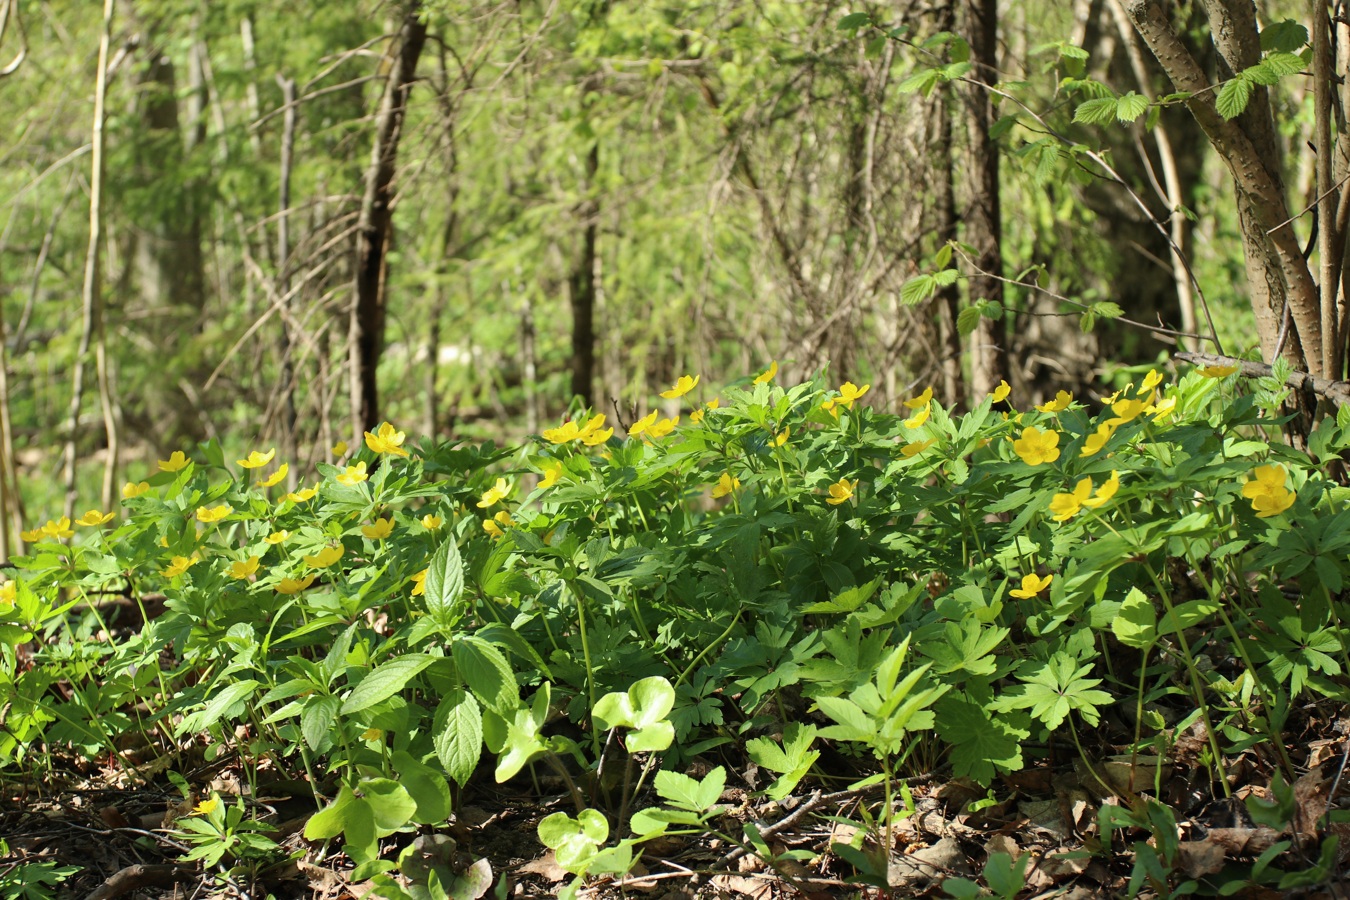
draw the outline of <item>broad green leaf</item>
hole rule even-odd
[[[1027,732],[1011,728],[1004,719],[991,714],[985,704],[976,701],[963,692],[953,691],[940,701],[935,710],[936,733],[950,746],[950,758],[954,774],[960,777],[970,777],[982,785],[989,785],[999,772],[1015,772],[1023,767],[1020,742],[1028,736]]]
[[[1230,120],[1242,114],[1249,102],[1253,86],[1251,81],[1240,76],[1227,81],[1220,91],[1216,101],[1216,109],[1222,117]]]
[[[203,709],[184,718],[175,732],[179,735],[195,733],[209,728],[217,723],[231,707],[252,696],[260,684],[255,680],[247,679],[229,684],[213,696]]]
[[[708,773],[701,781],[684,774],[666,770],[658,772],[655,779],[655,785],[658,793],[662,798],[675,807],[697,813],[707,812],[717,803],[725,784],[726,771],[720,765]]]
[[[302,735],[310,749],[317,751],[323,741],[327,737],[336,721],[341,702],[338,697],[331,695],[309,697],[302,708],[300,717]]]
[[[448,775],[462,787],[466,784],[478,764],[483,744],[483,718],[477,702],[472,695],[462,690],[455,690],[446,696],[438,706],[434,721],[433,742],[437,755]]]
[[[1076,109],[1073,121],[1078,123],[1089,124],[1107,124],[1116,120],[1117,114],[1117,100],[1113,97],[1105,97],[1084,101]]]
[[[303,834],[306,839],[311,841],[328,840],[344,832],[348,822],[348,810],[359,800],[348,786],[344,784],[339,787],[339,794],[333,803],[311,816],[306,823]]]
[[[1157,639],[1157,613],[1152,601],[1136,587],[1132,587],[1112,623],[1112,630],[1119,641],[1128,646],[1141,649],[1152,645]]]
[[[519,705],[519,691],[513,672],[507,659],[497,647],[474,635],[456,637],[451,646],[451,653],[460,674],[473,692],[485,705],[500,712],[509,711]]]
[[[439,624],[449,624],[451,611],[463,591],[464,580],[463,565],[456,541],[452,535],[434,553],[428,566],[424,587],[425,598],[429,612]]]
[[[407,654],[383,663],[367,674],[348,695],[341,708],[342,714],[347,715],[362,711],[381,702],[398,693],[416,676],[435,661],[435,657],[423,654]]]
[[[394,780],[385,778],[363,779],[358,787],[373,813],[375,826],[382,836],[392,833],[411,821],[419,806],[412,797],[405,786]]]
[[[1133,122],[1149,108],[1149,102],[1147,98],[1131,90],[1117,100],[1116,117],[1120,122]]]
[[[394,770],[416,804],[416,809],[412,817],[416,823],[433,825],[442,822],[449,817],[451,810],[451,794],[444,776],[430,767],[423,764],[406,751],[400,750],[392,753],[390,758]]]

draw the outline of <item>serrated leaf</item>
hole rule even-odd
[[[1133,122],[1149,108],[1149,102],[1147,98],[1133,91],[1131,91],[1119,98],[1117,102],[1116,115],[1117,119],[1122,122]]]
[[[1089,309],[1083,313],[1080,319],[1080,330],[1084,333],[1090,333],[1093,329],[1095,325],[1095,321],[1096,317],[1092,310]]]
[[[1277,52],[1267,55],[1261,62],[1260,66],[1280,77],[1299,73],[1303,71],[1305,66],[1304,60],[1298,54],[1286,52]]]
[[[1304,25],[1292,19],[1287,19],[1267,26],[1260,31],[1260,46],[1263,51],[1294,53],[1304,47],[1309,41],[1308,31]]]
[[[934,266],[939,269],[944,269],[948,267],[954,252],[950,243],[943,245],[935,255],[934,260]]]
[[[341,708],[342,714],[347,715],[362,711],[381,702],[398,693],[417,675],[434,662],[435,658],[424,654],[408,654],[385,662],[367,674],[348,695]]]
[[[934,277],[926,274],[913,277],[903,284],[901,290],[901,302],[908,306],[915,306],[930,298],[936,290],[936,283]]]
[[[497,647],[475,635],[458,637],[451,645],[451,655],[461,675],[470,688],[485,705],[499,712],[509,711],[519,705],[519,689],[509,662]]]
[[[856,12],[844,16],[838,23],[837,30],[856,30],[871,23],[871,18],[869,13],[863,12]]]
[[[1087,124],[1106,124],[1115,120],[1117,115],[1117,100],[1112,97],[1104,97],[1085,101],[1076,108],[1073,122]]]
[[[1111,301],[1100,301],[1092,305],[1092,309],[1095,314],[1103,318],[1110,319],[1118,318],[1123,315],[1124,311],[1122,307]]]
[[[1225,83],[1219,93],[1216,103],[1217,110],[1222,117],[1230,120],[1242,114],[1248,105],[1253,87],[1250,81],[1242,77],[1237,77]]]
[[[466,784],[478,763],[483,743],[483,720],[481,711],[474,697],[463,690],[454,690],[442,700],[435,714],[433,734],[433,745],[438,757],[449,776],[462,787]]]
[[[938,70],[929,68],[915,72],[896,86],[899,93],[903,94],[919,92],[927,96],[939,80],[940,74]]]
[[[424,589],[428,610],[438,624],[448,624],[451,610],[463,591],[464,582],[463,563],[455,540],[452,536],[436,550],[428,566]]]
[[[935,284],[939,286],[949,286],[956,283],[960,273],[956,269],[946,268],[936,273],[933,277]]]
[[[203,709],[184,718],[175,732],[179,735],[194,733],[207,729],[216,724],[232,706],[252,696],[260,684],[255,680],[249,679],[230,684],[213,696]]]
[[[338,697],[331,695],[309,697],[306,701],[300,715],[302,736],[311,750],[318,750],[323,740],[328,734],[336,720],[341,702]]]
[[[393,769],[398,774],[400,783],[404,785],[409,795],[415,800],[416,808],[412,816],[413,821],[422,824],[435,825],[447,819],[451,811],[451,797],[449,787],[443,775],[422,763],[405,750],[396,750],[390,757]]]
[[[990,784],[998,772],[1015,772],[1023,767],[1020,741],[1028,736],[1027,732],[1014,729],[999,717],[993,716],[985,706],[960,692],[952,692],[940,700],[936,708],[936,729],[938,734],[951,748],[950,760],[956,777],[970,777],[982,785]]]
[[[998,141],[1014,127],[1019,122],[1019,118],[1016,114],[1001,116],[989,127],[988,136],[991,141]],[[945,265],[944,262],[938,265]]]
[[[963,336],[967,336],[973,333],[978,326],[981,318],[981,313],[979,309],[971,305],[960,310],[957,317],[957,326],[959,333]]]

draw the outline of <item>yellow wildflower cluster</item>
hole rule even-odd
[[[1293,505],[1296,495],[1286,487],[1286,471],[1280,464],[1270,464],[1253,469],[1252,479],[1243,484],[1242,495],[1251,501],[1252,507],[1259,518],[1266,518],[1282,513]]]
[[[1092,477],[1085,477],[1079,480],[1071,493],[1056,493],[1050,504],[1050,510],[1054,513],[1053,521],[1064,522],[1076,515],[1084,508],[1094,509],[1103,505],[1113,497],[1119,488],[1120,484],[1118,472],[1113,471],[1110,477],[1094,492]]]

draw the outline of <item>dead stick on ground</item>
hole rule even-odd
[[[1292,372],[1284,382],[1290,387],[1302,391],[1310,391],[1337,406],[1350,405],[1350,382],[1316,378],[1304,372]],[[1195,352],[1181,352],[1174,355],[1176,359],[1202,366],[1238,366],[1242,375],[1251,378],[1269,377],[1272,373],[1272,367],[1266,364],[1212,354]]]
[[[135,864],[124,868],[113,874],[88,896],[87,900],[112,900],[147,887],[170,888],[179,881],[197,877],[194,869],[168,864]]]

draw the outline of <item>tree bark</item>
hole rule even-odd
[[[421,0],[413,0],[406,9],[377,117],[374,146],[364,182],[364,192],[357,226],[354,294],[349,323],[352,423],[353,436],[358,437],[363,430],[373,430],[381,423],[377,370],[383,348],[387,305],[387,252],[392,226],[392,208],[398,148],[407,105],[418,62],[428,33],[420,17]]]
[[[958,239],[958,221],[955,195],[955,181],[957,165],[954,153],[952,110],[948,88],[934,91],[930,114],[934,117],[934,141],[930,156],[929,165],[936,193],[934,201],[938,247],[944,246]],[[957,326],[959,310],[959,286],[955,283],[939,287],[935,295],[937,307],[941,345],[940,352],[944,404],[950,409],[955,409],[965,401],[962,373],[962,339]],[[949,0],[940,6],[935,27],[938,32],[952,32],[956,22],[955,0]]]
[[[572,317],[572,357],[571,394],[580,398],[583,406],[591,409],[594,405],[595,334],[594,319],[596,299],[596,251],[599,210],[598,203],[593,197],[581,203],[579,214],[584,224],[580,250],[569,278],[569,294]],[[598,139],[591,147],[586,160],[586,191],[593,191],[599,160]]]
[[[1264,357],[1271,359],[1279,350],[1295,367],[1321,376],[1323,367],[1322,335],[1317,289],[1296,238],[1284,193],[1266,88],[1255,85],[1245,114],[1230,121],[1219,115],[1208,78],[1174,31],[1161,0],[1128,0],[1127,11],[1134,26],[1162,66],[1176,90],[1192,94],[1186,104],[1231,173],[1237,188],[1240,226],[1243,234],[1248,286]],[[1260,60],[1259,38],[1251,0],[1206,0],[1204,4],[1224,67],[1237,73]],[[1292,315],[1294,331],[1280,347],[1281,323],[1286,303]]]
[[[997,56],[997,0],[967,0],[966,28],[973,67],[970,78],[981,84],[971,86],[966,103],[971,155],[970,186],[972,197],[966,220],[966,240],[977,250],[976,265],[982,274],[974,274],[969,281],[969,295],[972,301],[982,298],[1001,305],[1003,301],[1001,238],[1000,158],[997,145],[988,132],[993,121],[994,94],[984,87],[998,83]],[[971,392],[976,398],[992,391],[1000,381],[1008,377],[1004,342],[1005,324],[982,316],[973,336]]]

